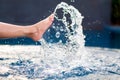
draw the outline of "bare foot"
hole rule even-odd
[[[27,37],[31,38],[35,41],[37,41],[42,38],[42,37],[44,33],[50,26],[54,20],[54,14],[51,14],[50,16],[43,20],[33,25],[31,26],[33,27],[29,27],[29,34],[28,32]]]

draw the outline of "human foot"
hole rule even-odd
[[[50,16],[43,20],[33,25],[31,25],[33,26],[29,28],[29,34],[27,34],[27,37],[31,38],[35,41],[37,41],[42,38],[42,37],[44,33],[50,26],[54,20],[54,14],[51,14]]]

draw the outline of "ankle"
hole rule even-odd
[[[25,36],[27,37],[31,34],[36,32],[37,29],[32,25],[31,26],[27,26],[23,28],[25,29],[23,31]]]

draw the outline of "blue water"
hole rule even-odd
[[[2,57],[0,57],[0,68],[1,66],[7,68],[11,69],[2,73],[0,70],[0,78],[5,78],[5,80],[9,79],[9,76],[13,75],[14,76],[21,76],[25,77],[25,79],[26,80],[27,77],[27,80],[36,80],[34,79],[43,80],[70,80],[68,79],[75,80],[110,80],[119,80],[120,78],[120,50],[111,49],[97,48],[93,47],[89,47],[85,49],[92,54],[88,55],[90,56],[86,56],[86,58],[83,62],[82,60],[79,65],[67,70],[58,69],[56,68],[53,69],[51,65],[49,64],[44,63],[46,62],[40,60],[36,57],[34,62],[34,60],[30,58],[31,59],[25,59],[24,56],[30,54],[28,57],[31,56],[32,53],[34,54],[35,52],[31,50],[32,52],[28,52],[24,50],[18,52],[19,56],[24,57],[20,59],[19,57],[16,59],[8,57],[7,53],[9,52],[5,51],[6,56]],[[14,46],[14,50],[13,50],[15,53],[15,51],[17,48],[17,46]],[[25,48],[30,46],[21,46]],[[66,66],[63,61],[63,63],[62,66]],[[10,79],[16,79],[16,80],[18,79],[14,77]],[[9,49],[12,46],[8,46]],[[36,48],[38,47],[34,46],[32,47]],[[11,57],[12,56],[15,54],[12,55],[12,51],[11,53]],[[13,61],[11,63],[11,60],[15,60]],[[1,53],[4,51],[0,51]],[[19,80],[25,80],[23,79],[21,79]],[[27,49],[29,50],[29,48]],[[37,60],[39,61],[36,61]],[[69,66],[68,67],[69,69]]]

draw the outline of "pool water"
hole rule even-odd
[[[6,45],[0,46],[0,80],[119,80],[120,78],[120,50],[114,49],[101,48],[91,47],[85,47],[85,39],[84,41],[85,36],[83,34],[82,25],[81,25],[83,17],[79,11],[71,5],[66,4],[68,3],[61,2],[63,3],[58,4],[54,12],[55,16],[55,21],[54,21],[52,26],[48,29],[44,35],[44,36],[39,42],[42,44],[38,46],[16,46],[18,45],[12,46]]]
[[[91,47],[87,47],[85,48],[88,53],[89,51],[89,54],[85,56],[84,55],[84,59],[79,61],[79,65],[76,66],[77,61],[74,62],[70,65],[76,65],[72,67],[73,68],[67,67],[70,69],[66,69],[59,67],[54,67],[59,64],[57,64],[53,63],[53,65],[49,63],[50,64],[45,64],[44,61],[42,63],[43,58],[42,47],[40,50],[40,46],[0,46],[0,68],[0,80],[119,80],[120,78],[120,50],[114,49],[101,48]],[[67,66],[67,62],[66,65],[64,64],[61,65],[63,66]]]

